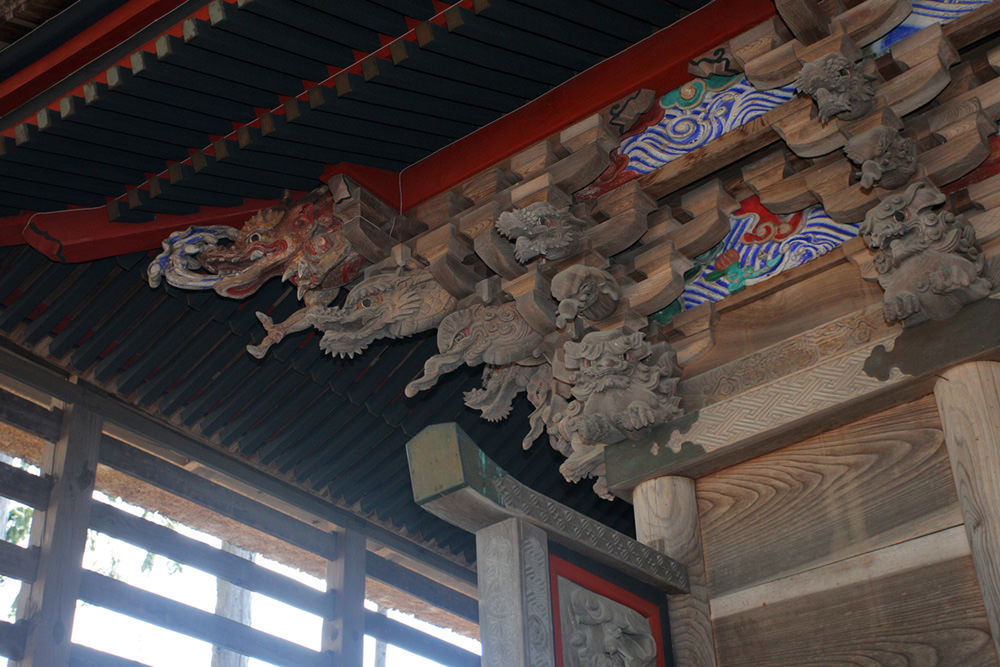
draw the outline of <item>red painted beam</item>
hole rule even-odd
[[[402,172],[402,209],[406,210],[527,147],[604,108],[638,89],[649,88],[663,94],[683,84],[692,78],[687,69],[690,60],[774,15],[776,11],[772,0],[717,0],[615,56],[598,64],[515,111],[407,168]]]
[[[229,208],[203,207],[198,213],[189,215],[157,215],[155,221],[148,223],[131,223],[109,222],[106,207],[60,211],[18,216],[23,221],[21,242],[26,242],[53,261],[68,262],[80,262],[132,252],[157,248],[171,232],[181,230],[193,225],[227,225],[239,227],[256,212],[277,202],[247,199],[241,206]],[[0,242],[4,239],[5,224],[0,230]]]
[[[119,44],[154,21],[181,5],[186,0],[131,0],[67,41],[53,51],[0,83],[0,115],[5,114],[49,88],[67,76]]]

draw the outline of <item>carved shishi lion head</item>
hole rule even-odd
[[[536,202],[524,208],[516,208],[501,214],[495,224],[496,228],[501,235],[515,241],[515,256],[519,262],[526,263],[539,255],[551,260],[563,259],[579,252],[585,222],[574,217],[570,212],[568,207],[557,208],[548,202]]]
[[[551,283],[551,293],[559,302],[556,326],[562,328],[581,315],[591,321],[598,321],[613,315],[621,298],[621,290],[616,280],[607,272],[597,268],[580,265],[574,265],[562,271],[554,277]]]
[[[865,116],[874,106],[875,82],[878,78],[871,72],[869,62],[854,63],[842,54],[834,52],[804,65],[794,85],[797,92],[809,94],[816,101],[820,119],[824,124],[834,115],[843,120],[853,120]]]

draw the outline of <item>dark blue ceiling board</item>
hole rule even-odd
[[[125,200],[115,200],[108,202],[108,219],[114,221],[130,213],[140,213],[178,215],[186,215],[196,213],[200,210],[200,204],[172,200],[161,197],[151,198],[148,191],[136,188],[129,190]]]
[[[440,418],[439,411],[446,406],[452,406],[456,400],[460,405],[462,401],[462,393],[472,376],[479,377],[482,368],[477,367],[473,369],[463,366],[440,379],[435,387],[424,391],[417,395],[421,397],[420,403],[403,421],[400,426],[408,436],[413,437],[428,424],[448,420]]]
[[[252,149],[260,152],[263,160],[268,153],[311,160],[332,164],[343,161],[372,166],[391,171],[397,171],[406,166],[406,162],[397,158],[389,159],[363,154],[330,149],[308,143],[304,139],[298,142],[294,136],[294,131],[290,131],[284,117],[268,113],[261,116],[261,129],[242,127],[237,131],[237,138],[244,149]]]
[[[476,112],[483,109],[506,113],[522,105],[525,98],[495,91],[475,85],[468,84],[395,66],[391,61],[372,56],[361,61],[365,80],[374,81],[402,90],[429,95],[450,101],[456,105],[456,109],[467,108],[472,102]]]
[[[24,287],[23,293],[0,313],[0,331],[10,332],[26,317],[40,305],[48,295],[67,279],[76,267],[68,264],[58,264],[42,273],[42,275],[32,281]]]
[[[246,400],[242,413],[224,425],[218,432],[218,440],[224,447],[228,447],[245,434],[260,429],[264,421],[282,406],[296,401],[304,383],[309,382],[296,373],[284,373],[278,375],[274,382]]]
[[[123,192],[123,185],[118,181],[100,179],[80,174],[75,174],[63,171],[57,169],[58,163],[47,167],[15,162],[11,159],[0,159],[0,176],[7,178],[18,178],[44,184],[57,185],[64,185],[71,184],[74,189],[109,196],[117,196]]]
[[[383,447],[377,454],[373,454],[341,474],[340,478],[343,483],[337,485],[340,494],[348,505],[361,501],[368,495],[381,489],[387,489],[393,496],[412,494],[408,478],[408,467],[404,444],[400,442],[397,450],[385,452],[392,447]],[[362,503],[362,509],[365,513],[372,511],[374,505]],[[328,487],[332,490],[339,480],[334,480]]]
[[[74,279],[68,288],[64,291],[50,304],[49,308],[26,327],[23,334],[25,343],[33,345],[50,333],[52,329],[71,313],[73,309],[83,302],[88,294],[109,275],[116,265],[113,259],[105,259],[89,264],[81,275]]]
[[[407,32],[408,28],[403,13],[362,0],[338,0],[334,3],[324,0],[297,0],[297,2],[340,19],[354,23],[381,34],[393,37],[397,37]]]
[[[364,408],[353,410],[346,404],[337,410],[335,426],[323,430],[323,437],[327,440],[328,448],[323,454],[312,461],[310,470],[301,471],[300,467],[296,467],[296,477],[303,471],[308,479],[311,486],[320,490],[343,468],[371,453],[371,446],[368,434],[379,428],[383,438],[393,429],[376,417],[367,412]]]
[[[168,390],[177,383],[178,387],[188,375],[197,371],[200,367],[199,360],[210,354],[211,341],[224,334],[225,330],[222,325],[211,320],[206,320],[202,314],[194,312],[192,318],[204,322],[203,327],[191,330],[197,337],[193,336],[180,345],[179,353],[163,361],[163,366],[157,374],[143,383],[137,389],[137,401],[144,405],[150,405],[165,395]]]
[[[87,192],[66,187],[51,185],[30,180],[7,176],[3,178],[0,185],[4,192],[3,199],[9,206],[19,201],[17,205],[21,208],[32,210],[29,201],[33,199],[43,206],[50,202],[63,204],[58,208],[65,208],[67,204],[89,207],[102,205],[106,200],[105,196],[91,192]],[[39,210],[52,210],[50,209],[35,209]]]
[[[121,345],[129,330],[139,322],[145,313],[160,306],[165,299],[162,295],[152,300],[142,290],[141,285],[138,291],[130,295],[123,304],[115,304],[113,315],[101,324],[87,340],[80,345],[70,358],[70,362],[75,369],[82,372],[91,366],[98,358],[101,353],[114,343]]]
[[[660,27],[665,27],[682,17],[676,6],[684,7],[688,9],[695,9],[707,4],[706,0],[631,0],[627,2],[620,2],[616,0],[589,0],[591,4],[596,4],[618,13],[624,14]],[[546,0],[532,0],[536,2],[546,2]]]
[[[613,55],[629,46],[629,41],[608,34],[572,20],[572,14],[565,18],[506,0],[484,0],[479,3],[482,8],[476,15],[494,20],[514,29],[527,31],[549,40],[556,40],[562,44],[570,45],[606,57]]]
[[[214,0],[209,5],[209,14],[212,27],[254,41],[268,43],[277,48],[298,53],[305,57],[336,67],[347,66],[354,62],[353,52],[348,46],[335,44],[323,38],[299,31],[289,31],[284,24],[260,15],[234,7],[230,4],[221,0]]]
[[[229,195],[250,198],[274,200],[281,198],[282,188],[274,186],[247,182],[209,175],[205,173],[197,174],[189,164],[173,163],[167,169],[170,184],[211,191],[218,191]]]
[[[216,158],[235,165],[265,169],[271,172],[277,172],[317,180],[322,173],[325,166],[324,162],[307,160],[300,156],[296,158],[269,154],[262,154],[256,151],[243,149],[236,141],[228,139],[219,139],[212,144]]]
[[[374,457],[378,457],[378,444],[395,430],[378,418],[363,414],[359,419],[363,427],[360,431],[354,430],[358,434],[353,438],[346,441],[350,443],[349,448],[340,446],[340,454],[323,466],[309,478],[309,484],[314,488],[320,490],[330,487],[332,496],[343,495],[338,485],[330,485],[352,466],[363,460],[369,460]],[[344,481],[343,486],[356,488],[363,482],[355,477]]]
[[[239,446],[240,450],[254,451],[271,436],[275,436],[292,428],[308,413],[308,408],[318,400],[329,394],[308,379],[299,377],[300,383],[294,394],[281,401],[250,431],[242,435],[235,443]]]
[[[367,140],[375,140],[379,143],[395,144],[426,149],[436,149],[449,142],[451,137],[432,133],[424,128],[409,128],[356,117],[345,113],[341,114],[333,113],[336,109],[336,104],[322,108],[313,108],[301,100],[292,99],[285,103],[285,117],[290,123],[310,126],[321,130],[341,132]]]
[[[198,349],[189,343],[196,337],[202,336],[210,323],[214,325],[198,313],[181,305],[177,308],[181,313],[180,319],[165,328],[163,334],[155,337],[152,344],[141,353],[141,357],[126,369],[115,379],[114,387],[120,394],[129,395],[143,385],[154,383],[158,385],[157,378],[165,378],[166,384],[177,377],[168,370],[176,363],[175,358],[185,358],[185,354]],[[156,376],[148,377],[157,369]]]
[[[281,95],[297,95],[304,91],[304,86],[301,78],[233,57],[220,54],[199,46],[203,39],[201,35],[186,31],[184,40],[169,34],[161,35],[156,41],[156,51],[158,60],[176,66],[205,73],[221,79],[235,82],[252,81],[254,87]],[[190,26],[190,22],[185,22],[185,27]]]
[[[478,125],[466,120],[456,120],[418,112],[407,108],[402,108],[396,103],[384,105],[373,100],[370,95],[363,94],[356,89],[357,84],[363,85],[363,80],[357,75],[337,78],[338,89],[322,85],[311,88],[308,96],[311,109],[346,115],[395,126],[399,125],[422,129],[434,134],[451,138],[462,137],[476,130]]]
[[[116,347],[98,362],[94,370],[94,376],[100,382],[110,382],[130,359],[137,355],[141,356],[157,334],[170,328],[180,316],[184,305],[173,299],[166,299],[158,302],[155,308],[143,315],[133,328],[123,335],[120,329]],[[146,301],[153,301],[146,295]]]
[[[251,374],[260,367],[260,363],[248,355],[244,354],[238,355],[234,360],[229,354],[223,355],[230,363],[220,371],[224,380],[220,382],[214,382],[204,386],[204,391],[194,395],[188,403],[180,410],[180,419],[184,425],[191,426],[212,410],[217,403],[230,394],[237,388],[244,386]]]
[[[195,179],[203,175],[251,183],[266,187],[274,187],[291,190],[310,191],[320,184],[319,177],[323,170],[323,165],[318,163],[312,165],[315,176],[304,177],[267,169],[268,163],[262,162],[260,167],[248,167],[234,162],[229,159],[198,151],[191,156]]]
[[[240,5],[241,10],[250,11],[286,24],[306,33],[315,35],[366,53],[378,50],[382,45],[376,32],[367,28],[345,21],[288,0],[244,0]]]
[[[289,357],[289,362],[296,371],[311,377],[310,372],[317,364],[334,364],[335,360],[324,352],[318,345],[322,335],[314,331],[310,331],[302,340]],[[323,381],[316,384],[324,385]]]
[[[572,77],[576,73],[573,69],[560,66],[523,54],[514,52],[492,44],[480,42],[449,30],[433,23],[426,22],[417,27],[418,42],[421,48],[452,58],[469,62],[485,67],[499,70],[512,75],[517,75],[550,85],[557,85]]]
[[[40,132],[36,126],[28,123],[21,123],[15,127],[15,142],[19,148],[23,146],[52,154],[50,159],[57,161],[59,155],[79,159],[88,159],[98,164],[102,164],[146,172],[158,171],[163,168],[163,160],[152,157],[106,147],[84,141],[55,136]]]
[[[599,54],[555,41],[551,38],[538,35],[487,18],[491,10],[476,14],[459,6],[454,6],[446,10],[447,27],[452,34],[469,38],[485,44],[499,43],[509,51],[532,57],[577,72],[587,69],[598,62],[601,58]]]
[[[406,358],[411,346],[406,340],[401,341],[394,341],[388,345],[376,355],[372,355],[370,359],[367,351],[361,356],[370,361],[369,367],[366,373],[358,378],[353,384],[346,389],[346,394],[350,400],[358,404],[363,403],[370,399],[376,391],[391,390],[394,385],[399,383],[397,378],[392,384],[387,381],[393,375],[395,370]]]
[[[201,206],[232,207],[242,205],[244,197],[190,187],[182,182],[177,184],[170,184],[169,180],[159,177],[151,177],[146,183],[148,197],[151,202],[165,201],[195,204]]]
[[[567,18],[589,26],[633,43],[649,37],[655,30],[671,23],[680,16],[676,9],[658,0],[630,0],[630,2],[616,2],[610,8],[592,0],[513,0],[518,4]],[[647,7],[649,11],[635,10],[634,7]]]
[[[325,391],[311,403],[296,421],[277,435],[268,434],[262,443],[256,443],[251,437],[251,445],[246,448],[248,452],[256,451],[262,464],[269,464],[284,456],[286,452],[300,446],[308,446],[303,442],[311,435],[321,442],[325,442],[327,435],[332,432],[330,425],[340,418],[336,397]],[[356,410],[356,406],[346,406],[347,409]]]
[[[100,320],[105,314],[118,307],[127,294],[134,286],[139,273],[139,269],[133,268],[132,270],[118,274],[88,301],[89,306],[79,311],[72,319],[69,325],[53,338],[49,346],[49,353],[58,358],[65,356],[88,331],[97,325]]]
[[[0,160],[7,164],[17,165],[23,164],[44,169],[54,164],[58,165],[59,171],[82,175],[122,183],[122,192],[125,185],[141,183],[145,177],[144,172],[138,169],[132,169],[98,163],[90,159],[61,156],[36,149],[30,145],[17,146],[13,140],[7,137],[0,137]]]
[[[375,0],[374,4],[389,8],[402,14],[409,17],[422,20],[428,19],[436,14],[436,9],[432,0]]]
[[[124,132],[132,135],[148,137],[163,142],[185,146],[203,146],[209,141],[209,134],[189,130],[183,127],[168,124],[97,108],[87,103],[83,97],[70,95],[60,99],[60,114],[64,120],[100,129]]]
[[[44,256],[28,246],[14,246],[10,247],[0,248],[4,252],[3,263],[0,268],[0,302],[4,301],[15,289],[19,287],[32,272],[40,270],[45,265]]]
[[[279,97],[277,93],[249,84],[244,80],[232,80],[174,64],[171,59],[169,49],[162,58],[143,49],[132,54],[130,64],[133,79],[156,82],[172,87],[219,97],[230,103],[270,108],[279,104]],[[204,141],[197,145],[204,145],[208,141]]]
[[[387,345],[386,341],[376,341],[364,354],[350,358],[337,360],[339,366],[338,371],[327,383],[331,390],[345,397],[348,390],[362,375],[367,373],[371,365],[370,357],[374,358],[381,354]]]
[[[162,160],[182,160],[188,156],[185,146],[160,141],[152,138],[133,135],[117,130],[105,130],[71,120],[62,118],[58,112],[48,109],[42,109],[36,115],[37,128],[41,134],[64,138],[101,146],[105,146]]]
[[[502,115],[498,111],[482,107],[469,103],[460,103],[410,90],[398,88],[385,81],[383,76],[378,75],[367,79],[355,74],[344,72],[336,76],[337,90],[341,97],[352,96],[359,100],[383,107],[405,111],[411,111],[458,122],[470,123],[477,127],[491,122]]]
[[[298,53],[277,48],[267,42],[257,41],[214,28],[210,23],[196,18],[189,18],[182,24],[184,43],[230,58],[310,81],[320,81],[330,76],[325,62],[312,59]],[[252,74],[247,79],[255,80]]]
[[[238,418],[254,418],[258,415],[250,408],[263,398],[283,374],[284,367],[279,363],[270,363],[254,360],[254,368],[248,373],[243,375],[231,388],[232,390],[219,401],[207,406],[207,412],[199,423],[202,433],[210,437],[218,431]]]
[[[344,440],[345,434],[358,432],[350,430],[354,421],[364,417],[364,412],[351,404],[339,403],[336,397],[329,394],[318,399],[318,404],[310,407],[323,409],[319,413],[311,409],[309,415],[311,423],[307,429],[298,431],[302,437],[286,439],[284,447],[269,457],[270,464],[285,474],[295,469],[297,473],[301,472],[299,466],[307,464],[315,469],[320,469],[329,461],[337,458],[342,450],[355,442],[351,440]],[[315,421],[318,414],[320,421]]]
[[[209,135],[218,135],[223,136],[232,130],[232,122],[216,115],[209,115],[171,104],[151,104],[149,100],[128,93],[132,77],[130,69],[117,66],[109,70],[115,74],[108,79],[114,83],[110,86],[99,82],[88,82],[83,88],[85,101],[91,108],[110,111],[127,116],[137,116],[152,121],[185,128],[189,131]],[[174,99],[173,102],[182,103],[182,99]]]
[[[269,279],[253,294],[242,300],[219,298],[238,304],[227,319],[231,331],[238,336],[246,338],[246,342],[256,341],[263,337],[264,329],[257,316],[256,312],[263,312],[272,317],[275,321],[280,322],[298,309],[299,303],[296,298],[296,288],[288,283],[280,281],[279,277],[275,276]]]
[[[237,359],[241,359],[243,355],[230,351],[221,350],[217,347],[209,350],[202,360],[174,386],[170,387],[159,403],[158,408],[161,413],[170,416],[193,400],[199,391],[206,390],[224,382],[224,375],[215,376],[225,367]],[[220,392],[224,389],[219,387]]]
[[[551,85],[443,55],[420,47],[417,43],[404,40],[398,40],[389,45],[394,64],[398,67],[427,75],[470,84],[517,97],[525,101],[535,98],[551,89]]]
[[[218,128],[223,129],[223,122],[228,123],[231,132],[233,122],[250,122],[255,116],[252,106],[180,86],[168,84],[132,74],[130,68],[115,66],[108,70],[107,76],[109,89],[125,93],[137,100],[139,104],[147,107],[167,105],[209,118],[218,119]],[[215,132],[215,134],[225,134],[225,132]]]
[[[407,356],[391,373],[382,387],[364,401],[371,412],[386,417],[386,408],[396,400],[404,400],[402,393],[404,386],[419,372],[427,358],[436,351],[436,341],[431,337],[427,337],[422,341],[418,342],[411,339],[406,340],[403,346],[406,351]],[[388,423],[398,424],[398,420]]]

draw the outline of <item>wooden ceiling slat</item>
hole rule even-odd
[[[57,157],[48,152],[42,151],[29,144],[16,145],[15,141],[7,137],[0,137],[0,162],[10,165],[25,165],[43,169],[56,166],[58,171],[78,175],[90,176],[103,180],[121,183],[141,183],[144,177],[143,172],[138,169],[132,169],[98,163],[85,158],[76,158],[67,156]]]
[[[334,43],[320,37],[300,31],[288,30],[284,24],[248,10],[238,9],[223,0],[213,0],[209,5],[209,15],[213,27],[255,41],[267,43],[286,51],[293,51],[313,60],[337,67],[347,66],[354,62],[353,52],[348,46]]]
[[[402,13],[382,6],[361,0],[338,0],[334,3],[324,0],[295,0],[300,4],[305,5],[339,19],[346,20],[381,34],[396,37],[406,32],[408,28]]]
[[[18,163],[12,159],[0,158],[0,176],[7,178],[21,178],[35,182],[55,185],[72,181],[74,187],[84,191],[109,196],[115,196],[121,193],[121,185],[114,181],[96,178],[62,171],[56,168],[43,167],[25,163]],[[52,165],[56,167],[61,165]]]
[[[213,143],[214,154],[218,160],[245,167],[256,167],[304,178],[316,179],[323,169],[325,163],[320,161],[277,155],[267,155],[263,156],[257,152],[241,148],[237,142],[230,139],[220,139]]]
[[[132,358],[137,356],[141,358],[157,337],[170,328],[181,316],[184,310],[183,304],[174,299],[167,299],[139,318],[132,330],[117,340],[118,345],[96,364],[93,372],[95,379],[103,383],[111,381]]]
[[[385,108],[403,111],[411,111],[435,117],[461,122],[469,123],[476,127],[490,122],[500,116],[498,112],[469,104],[458,103],[413,91],[397,88],[384,81],[380,75],[367,80],[358,75],[344,72],[335,77],[337,89],[341,97],[352,95],[359,99]]]
[[[436,13],[436,9],[432,0],[374,0],[374,4],[389,8],[402,14],[416,19],[425,20],[430,18]]]
[[[26,178],[20,178],[16,175],[8,175],[3,178],[0,186],[5,192],[52,201],[61,202],[64,207],[68,204],[80,206],[101,206],[105,201],[105,197],[100,194],[72,187],[76,184],[70,175],[67,179],[65,185],[56,185],[40,182]],[[13,201],[9,194],[0,199],[6,201]]]
[[[152,104],[147,100],[128,93],[127,86],[131,79],[131,70],[114,66],[108,71],[113,75],[108,78],[113,82],[113,86],[97,82],[89,82],[84,85],[84,94],[88,107],[101,110],[107,110],[127,116],[143,118],[151,122],[162,123],[166,126],[178,126],[190,132],[196,132],[207,136],[213,134],[223,136],[232,130],[232,122],[212,115],[208,115],[170,104]]]
[[[128,134],[122,131],[106,130],[78,123],[70,119],[64,119],[55,111],[46,108],[39,111],[36,115],[37,129],[43,135],[48,135],[115,149],[162,160],[181,160],[188,156],[184,146],[163,142],[147,137]]]
[[[272,108],[279,103],[279,97],[277,93],[248,84],[244,81],[223,78],[174,64],[176,60],[170,51],[164,51],[162,56],[145,51],[137,51],[130,56],[131,73],[134,77],[186,90],[192,90],[205,95],[215,96],[231,103],[236,103],[252,107]]]
[[[50,302],[49,307],[33,321],[24,328],[23,337],[26,344],[33,345],[37,343],[68,315],[67,313],[85,301],[87,295],[99,285],[115,267],[114,259],[107,258],[89,264],[84,271],[55,300]]]
[[[446,56],[420,47],[417,43],[405,40],[398,40],[390,44],[390,52],[394,64],[398,67],[436,77],[454,80],[514,96],[521,100],[533,99],[549,90],[551,86],[547,84]]]
[[[363,72],[366,80],[376,80],[400,89],[426,94],[451,101],[461,107],[469,100],[475,100],[476,106],[486,108],[503,113],[518,107],[524,102],[524,98],[433,75],[428,75],[415,70],[397,67],[390,61],[373,57],[369,57],[362,61]]]
[[[171,184],[168,179],[160,177],[152,177],[146,183],[148,196],[151,202],[166,201],[208,206],[227,207],[238,206],[243,203],[243,197],[215,191],[194,188],[183,182]]]
[[[320,85],[309,90],[309,102],[312,109],[352,116],[390,125],[401,125],[423,129],[434,134],[451,138],[461,137],[475,130],[477,125],[468,121],[450,119],[416,112],[411,109],[387,107],[373,102],[360,93],[351,88],[349,79],[345,79],[345,84],[337,88]]]
[[[567,18],[627,41],[631,43],[639,41],[647,37],[656,29],[670,24],[679,18],[678,10],[658,0],[630,0],[630,2],[616,2],[607,7],[592,0],[513,0],[518,4]]]
[[[262,199],[269,200],[281,198],[282,188],[277,186],[254,183],[217,176],[205,173],[195,174],[194,170],[189,164],[173,163],[168,168],[169,182],[173,185],[183,185],[187,187],[200,189],[209,192],[217,191],[229,195],[253,199]]]
[[[163,299],[162,296],[151,303],[146,294],[138,290],[127,297],[124,302],[110,305],[111,316],[102,322],[93,332],[70,356],[70,363],[77,371],[84,372],[98,359],[100,354],[112,344],[121,341],[135,324],[140,321],[145,313],[158,307]]]
[[[67,202],[61,199],[51,199],[43,198],[27,193],[23,193],[16,191],[4,190],[0,190],[0,206],[10,209],[19,209],[29,211],[36,211],[43,212],[61,210],[65,208]],[[11,184],[15,187],[18,184]]]
[[[298,374],[284,372],[270,385],[262,391],[252,400],[247,402],[243,408],[243,412],[228,422],[218,430],[217,437],[221,445],[229,448],[246,434],[261,428],[261,421],[266,419],[282,405],[297,400],[297,391],[302,389],[303,384],[310,381]]]
[[[190,18],[183,23],[184,39],[186,43],[226,57],[261,66],[302,79],[317,81],[325,79],[329,74],[325,62],[314,60],[301,55],[297,52],[291,52],[273,47],[269,42],[261,42],[216,29],[209,23],[200,19]]]
[[[246,167],[231,160],[206,153],[201,150],[191,155],[196,180],[202,175],[214,176],[239,181],[292,190],[310,191],[320,184],[319,177],[323,169],[323,164],[314,163],[314,176],[310,178],[266,169]]]
[[[0,313],[0,330],[9,333],[29,314],[37,308],[38,303],[42,301],[74,271],[76,267],[72,265],[61,264],[52,267],[28,285],[23,293]]]
[[[49,354],[56,358],[61,358],[70,353],[74,346],[88,331],[97,326],[100,319],[106,313],[117,307],[125,297],[134,282],[129,279],[136,276],[119,273],[98,292],[91,294],[87,300],[87,306],[74,315],[70,323],[52,339],[49,345]],[[131,273],[137,273],[139,269],[133,268]]]
[[[294,425],[292,419],[304,412],[304,407],[322,396],[326,396],[326,392],[305,375],[291,373],[287,375],[296,377],[299,383],[297,387],[285,400],[277,401],[272,401],[272,409],[250,430],[245,432],[239,437],[220,435],[227,447],[240,446],[245,442],[263,442],[269,435],[286,429]]]
[[[153,199],[147,190],[133,189],[128,192],[126,203],[130,211],[151,213],[155,214],[159,213],[173,215],[186,215],[196,213],[200,210],[200,205],[195,203],[171,200],[160,197]]]
[[[488,44],[497,44],[510,51],[539,59],[576,72],[582,71],[597,63],[601,59],[598,54],[525,31],[488,18],[489,9],[480,14],[476,14],[459,6],[454,6],[445,11],[449,32]]]
[[[280,22],[299,30],[366,53],[373,52],[381,47],[381,43],[376,32],[287,0],[240,0],[239,8]]]
[[[179,416],[182,424],[191,427],[213,410],[213,406],[248,381],[251,374],[260,367],[260,363],[245,353],[232,358],[232,363],[225,367],[225,381],[212,383],[206,387],[204,392],[198,394],[180,410]],[[226,351],[237,352],[235,349]]]
[[[419,45],[424,49],[459,60],[464,60],[487,68],[491,68],[514,75],[520,75],[550,85],[558,85],[574,75],[573,69],[553,64],[528,55],[517,53],[495,45],[480,42],[430,22],[426,22],[419,25],[416,29]]]
[[[294,157],[299,156],[303,159],[313,160],[332,164],[342,161],[348,161],[394,171],[405,167],[407,163],[400,159],[390,159],[346,151],[328,149],[301,139],[294,129],[289,129],[284,117],[271,114],[266,114],[261,117],[261,129],[253,128],[240,128],[237,134],[238,139],[244,150],[253,150],[259,152],[262,157],[271,154]]]
[[[136,390],[136,398],[142,405],[150,405],[163,396],[167,389],[178,380],[193,372],[196,365],[209,350],[205,349],[204,340],[214,340],[225,333],[222,325],[210,320],[206,321],[197,311],[191,311],[192,326],[186,329],[180,326],[176,327],[176,331],[182,339],[175,344],[172,349],[168,348],[156,359],[162,368],[153,377],[142,381],[133,388],[129,383],[129,393]],[[171,336],[167,341],[176,341],[176,337]]]
[[[162,168],[163,161],[156,158],[87,142],[42,132],[34,124],[22,123],[15,127],[15,143],[18,148],[25,146],[48,153],[86,160],[101,164],[148,172],[155,172]]]
[[[630,42],[572,20],[507,0],[476,0],[475,5],[476,15],[494,20],[514,29],[521,30],[585,50],[606,58],[626,48]]]

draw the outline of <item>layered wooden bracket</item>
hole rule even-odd
[[[520,518],[544,530],[550,539],[569,547],[593,559],[667,592],[686,592],[688,588],[687,569],[675,560],[565,506],[531,490],[508,475],[483,453],[456,423],[429,425],[407,443],[407,456],[415,501],[433,514],[467,531],[474,532],[508,518]]]

